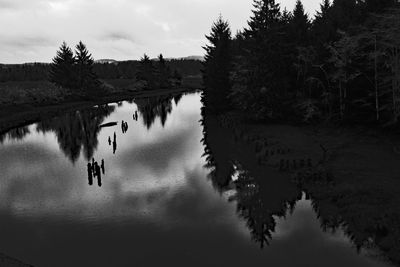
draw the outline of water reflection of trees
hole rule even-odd
[[[312,199],[312,204],[320,222],[321,228],[324,232],[334,232],[338,230],[342,230],[358,250],[365,249],[377,248],[395,263],[400,263],[400,212],[394,195],[384,191],[383,186],[359,184],[358,185],[332,182],[328,179],[317,181],[313,178],[309,179],[305,178],[296,184],[297,191],[290,190],[279,186],[277,194],[271,194],[269,187],[278,188],[274,185],[265,183],[266,179],[259,179],[264,177],[247,166],[241,164],[242,159],[240,154],[234,152],[235,141],[229,141],[230,132],[220,127],[216,118],[208,115],[203,111],[203,117],[202,121],[204,132],[203,142],[205,149],[206,167],[210,169],[209,178],[217,191],[222,192],[234,189],[235,195],[229,199],[236,202],[238,216],[244,219],[254,241],[262,247],[270,242],[272,234],[275,230],[276,224],[275,218],[285,216],[293,210],[297,201],[301,199],[302,192],[306,192],[308,197]]]
[[[134,100],[142,117],[145,126],[150,129],[155,122],[157,118],[159,118],[163,128],[169,115],[172,111],[173,107],[172,100],[175,100],[175,103],[178,103],[180,99],[179,95],[173,96],[174,95],[160,96],[145,98],[141,98]]]
[[[321,223],[321,228],[333,231],[337,229],[343,229],[345,233],[350,239],[359,252],[362,249],[378,249],[393,262],[400,266],[400,211],[398,207],[398,199],[395,188],[387,188],[387,185],[369,185],[361,183],[357,184],[347,184],[343,181],[328,186],[322,183],[316,183],[309,181],[305,181],[303,186],[305,190],[309,191],[313,199],[313,205],[316,212]]]
[[[103,123],[106,117],[113,112],[114,107],[106,105],[97,107],[69,113],[65,115],[47,120],[45,120],[37,124],[37,131],[45,133],[48,132],[54,132],[57,138],[60,148],[67,157],[74,163],[79,157],[82,150],[85,157],[89,161],[93,156],[98,144],[98,135],[100,130],[99,126]]]
[[[100,130],[99,126],[103,123],[105,118],[115,110],[114,106],[103,105],[93,108],[73,112],[57,117],[41,121],[37,126],[37,131],[42,133],[51,132],[55,133],[60,148],[66,156],[73,162],[77,161],[82,151],[87,161],[92,158],[98,145],[98,135]],[[146,127],[150,129],[157,119],[159,118],[163,127],[173,108],[173,100],[177,106],[182,97],[182,94],[174,94],[176,95],[160,96],[145,98],[141,98],[133,101],[137,104],[140,114]],[[29,128],[26,126],[13,129],[6,133],[0,135],[0,143],[3,143],[6,138],[14,140],[20,140],[30,133]]]
[[[15,128],[3,134],[0,134],[0,143],[3,143],[6,138],[13,140],[21,140],[27,135],[31,132],[30,131],[28,126],[25,126],[21,127]]]
[[[234,188],[235,194],[229,198],[229,201],[235,201],[237,206],[237,212],[239,217],[244,219],[251,235],[252,240],[258,244],[262,248],[271,241],[276,225],[276,217],[285,217],[288,211],[292,211],[297,201],[301,199],[301,190],[295,190],[282,188],[280,193],[287,198],[276,198],[275,201],[271,201],[271,196],[266,187],[260,184],[260,179],[266,174],[247,169],[241,164],[240,154],[236,154],[234,145],[224,131],[218,127],[218,123],[216,119],[206,115],[203,109],[202,125],[204,133],[203,142],[205,149],[206,167],[210,169],[209,177],[215,189],[221,193],[230,190]]]

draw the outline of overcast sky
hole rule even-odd
[[[109,58],[118,60],[137,59],[146,52],[151,58],[162,52],[167,57],[179,57],[204,54],[201,46],[205,44],[204,35],[208,33],[212,23],[220,13],[230,22],[233,33],[247,25],[247,21],[251,14],[253,0],[0,0],[0,63],[50,62],[63,39],[72,47],[81,39],[88,47],[95,59]],[[307,12],[312,15],[319,6],[319,0],[302,0]],[[278,0],[282,6],[292,10],[294,6],[295,0]]]

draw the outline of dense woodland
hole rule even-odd
[[[254,0],[253,14],[246,27],[233,36],[228,22],[221,17],[213,24],[211,32],[207,37],[209,44],[205,47],[206,53],[203,76],[205,87],[203,101],[208,110],[215,113],[225,112],[233,109],[241,111],[251,120],[320,122],[324,121],[370,123],[388,126],[397,124],[400,112],[400,6],[396,0],[345,0],[323,1],[315,16],[311,18],[305,13],[302,3],[298,0],[293,11],[282,9],[275,0]]]

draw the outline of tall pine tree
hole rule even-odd
[[[52,62],[51,67],[49,80],[53,83],[59,86],[66,88],[73,88],[75,85],[74,81],[76,77],[75,78],[74,66],[75,62],[75,58],[73,52],[69,46],[64,42],[63,42]]]
[[[155,68],[152,61],[151,60],[146,53],[142,58],[141,58],[137,73],[136,74],[136,79],[139,81],[145,82],[145,86],[149,89],[153,89],[155,86]]]
[[[229,102],[228,97],[231,87],[230,82],[231,60],[231,33],[229,24],[220,16],[212,26],[210,35],[206,36],[206,37],[209,42],[204,48],[206,52],[204,64],[203,77],[204,85],[205,87],[203,97],[203,103],[207,110],[216,113],[223,112],[229,108]]]
[[[88,90],[93,89],[100,85],[97,77],[93,70],[93,65],[94,61],[91,55],[84,44],[80,41],[77,45],[75,50],[76,58],[76,63],[75,67],[76,73],[76,87],[80,89],[84,89]]]
[[[241,50],[235,61],[235,70],[233,74],[233,80],[235,87],[232,94],[232,98],[236,105],[257,117],[275,117],[273,104],[278,94],[285,90],[286,86],[286,80],[281,77],[287,71],[286,60],[283,59],[286,50],[284,28],[286,26],[281,20],[281,14],[279,5],[273,0],[255,0],[253,6],[254,6],[253,15],[248,23],[248,27],[244,32],[245,39]]]
[[[254,7],[253,14],[248,23],[249,28],[245,30],[246,37],[254,37],[259,36],[266,33],[266,31],[272,28],[275,24],[279,22],[280,16],[280,7],[278,3],[275,3],[275,0],[254,0],[253,7]]]
[[[308,42],[308,35],[311,24],[307,14],[305,13],[303,5],[301,1],[297,0],[296,3],[295,7],[293,11],[293,15],[290,23],[292,27],[293,32],[292,33],[292,39],[297,45],[298,46],[303,46],[307,44]]]
[[[327,44],[333,41],[336,35],[336,31],[333,25],[331,10],[332,10],[332,5],[330,0],[323,0],[323,2],[320,6],[320,10],[316,14],[312,27],[312,32],[314,43],[318,46],[323,47]]]
[[[316,14],[315,19],[319,19],[323,18],[327,16],[329,11],[331,7],[331,1],[329,0],[323,0],[323,1],[320,5],[320,10],[316,12]]]
[[[158,61],[156,67],[157,67],[156,72],[158,86],[161,88],[167,88],[171,87],[170,79],[171,75],[171,72],[169,68],[166,63],[166,61],[161,53],[158,57]]]

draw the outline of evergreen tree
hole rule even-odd
[[[206,54],[204,64],[203,78],[205,89],[204,88],[203,102],[204,106],[210,111],[214,113],[218,113],[226,110],[229,106],[228,97],[231,87],[230,82],[231,60],[231,31],[228,22],[223,20],[221,15],[212,26],[210,35],[206,36],[209,44],[204,47]]]
[[[308,35],[311,24],[307,14],[305,13],[303,5],[301,1],[297,0],[296,3],[295,7],[293,11],[293,15],[291,20],[290,23],[292,27],[293,32],[292,33],[292,40],[294,40],[298,46],[306,45],[308,42]]]
[[[74,70],[75,58],[71,49],[65,42],[63,42],[56,55],[53,59],[53,63],[51,65],[50,75],[49,80],[53,83],[59,86],[66,88],[73,88],[74,86],[75,75]]]
[[[80,89],[93,89],[97,86],[99,86],[99,82],[96,75],[93,70],[93,65],[94,61],[91,54],[88,51],[85,45],[80,41],[77,45],[75,50],[76,58],[75,71],[76,69],[76,87]]]
[[[240,52],[236,57],[234,71],[232,76],[234,86],[232,94],[232,98],[237,106],[244,109],[249,113],[259,118],[264,117],[275,117],[273,106],[277,99],[279,94],[286,91],[288,81],[282,77],[290,68],[287,67],[286,53],[287,49],[286,44],[285,23],[282,23],[279,5],[273,0],[265,0],[261,1],[255,0],[253,14],[244,33],[245,40],[242,48]]]
[[[281,15],[280,12],[280,7],[278,3],[275,3],[275,0],[254,0],[253,7],[254,7],[253,14],[248,23],[249,28],[245,30],[246,36],[249,37],[254,37],[258,35],[263,34],[277,23],[278,23]]]
[[[145,54],[143,54],[145,55],[141,58],[137,73],[136,74],[136,78],[138,81],[142,81],[146,83],[146,87],[150,89],[154,89],[155,87],[155,69],[153,63],[149,57]]]
[[[319,19],[325,18],[328,14],[329,11],[331,7],[331,1],[329,0],[323,0],[323,1],[320,5],[320,11],[317,11],[315,18],[316,20]]]
[[[249,56],[257,70],[261,71],[261,73],[256,74],[259,78],[263,77],[269,79],[265,75],[271,68],[274,63],[273,61],[278,57],[277,53],[282,44],[279,44],[281,36],[281,20],[280,22],[281,14],[279,4],[275,3],[275,0],[255,0],[254,3],[255,10],[253,10],[253,15],[248,23],[249,28],[245,30],[245,34],[247,41],[245,45],[246,46],[246,50],[251,51]],[[264,79],[257,79],[259,82],[258,86],[264,86],[268,82]],[[278,66],[275,64],[274,68]]]
[[[320,11],[318,11],[313,22],[312,30],[314,41],[317,45],[322,46],[326,46],[326,44],[334,40],[336,33],[335,28],[334,30],[333,23],[331,13],[331,8],[332,6],[330,0],[323,0],[323,2],[320,6]]]
[[[397,124],[400,119],[400,32],[399,22],[400,6],[397,0],[321,0],[320,9],[311,23],[300,0],[297,0],[293,13],[285,10],[281,13],[278,4],[273,0],[254,0],[254,9],[247,28],[237,34],[233,40],[224,42],[220,38],[228,27],[221,19],[213,25],[211,35],[207,37],[211,44],[205,47],[207,56],[204,65],[204,82],[206,86],[203,99],[205,106],[214,108],[216,112],[224,112],[221,103],[226,103],[226,96],[239,109],[253,119],[286,119],[301,115],[309,121],[316,119],[339,119],[348,121],[388,123]],[[220,49],[223,43],[229,44],[230,50]]]
[[[301,1],[297,0],[291,19],[289,22],[287,34],[286,44],[288,47],[287,51],[283,54],[289,56],[288,61],[288,67],[292,63],[296,69],[292,72],[287,72],[288,77],[295,76],[297,77],[296,82],[292,84],[297,90],[297,94],[302,88],[304,89],[308,72],[308,68],[310,64],[308,64],[308,60],[312,58],[304,58],[304,55],[308,54],[312,50],[306,47],[309,45],[309,31],[311,24],[307,14],[305,13],[303,5]]]
[[[159,87],[163,88],[167,88],[171,87],[170,79],[171,75],[171,73],[169,67],[168,67],[164,58],[162,54],[161,53],[158,57],[157,68],[157,82]]]
[[[290,12],[285,8],[284,9],[282,13],[281,20],[280,20],[282,24],[286,25],[290,23],[293,19],[293,14]]]

